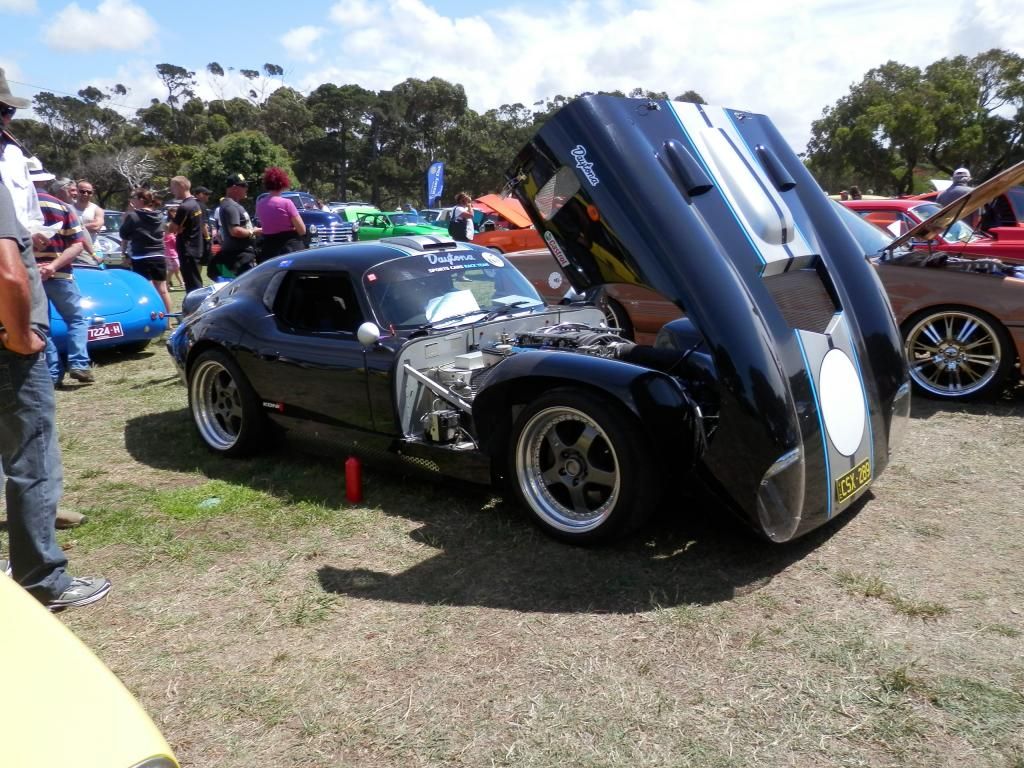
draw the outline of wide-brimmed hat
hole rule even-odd
[[[21,109],[28,108],[31,104],[30,100],[14,96],[11,92],[7,82],[4,69],[0,67],[0,103]]]
[[[26,157],[26,165],[28,169],[30,178],[33,182],[37,182],[53,181],[57,177],[45,170],[40,159],[36,156]]]

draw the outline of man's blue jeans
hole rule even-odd
[[[55,522],[58,503],[62,494],[63,472],[55,420],[55,394],[43,355],[22,356],[0,347],[0,459],[6,479],[6,505],[11,564],[15,580],[43,602],[58,597],[70,586],[71,578],[66,572],[67,560],[56,541]]]
[[[68,366],[72,369],[86,369],[90,367],[90,360],[87,348],[89,324],[81,304],[81,297],[77,284],[74,280],[52,278],[43,282],[46,295],[58,313],[64,320],[68,327],[67,348]],[[61,363],[57,348],[50,336],[45,350],[46,362],[53,383],[58,382],[62,375]]]

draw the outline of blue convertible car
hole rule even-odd
[[[168,327],[163,301],[150,282],[138,274],[122,269],[107,269],[76,264],[74,274],[80,290],[86,315],[89,320],[89,350],[121,346],[131,349],[142,349],[153,339],[161,335]],[[51,329],[55,344],[62,355],[67,353],[67,326],[51,305],[50,317]]]

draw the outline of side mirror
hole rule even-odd
[[[358,327],[357,332],[357,340],[365,347],[371,347],[378,343],[381,336],[381,332],[377,325],[371,322],[365,322]]]

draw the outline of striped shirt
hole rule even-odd
[[[77,216],[73,209],[55,197],[47,193],[38,192],[39,206],[42,213],[45,227],[60,224],[61,226],[50,240],[45,248],[35,250],[36,263],[44,263],[52,261],[67,249],[76,243],[84,240],[83,232]],[[71,274],[72,265],[68,263],[59,273]]]

